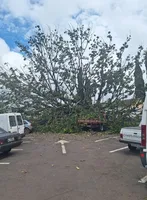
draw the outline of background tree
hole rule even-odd
[[[43,32],[39,26],[36,27],[36,32],[28,41],[28,45],[17,43],[24,58],[30,64],[25,66],[23,72],[17,69],[14,69],[6,65],[4,68],[2,65],[0,76],[0,84],[4,86],[11,91],[11,100],[19,110],[23,111],[24,113],[37,119],[45,119],[46,123],[45,130],[52,130],[57,127],[56,131],[62,130],[70,132],[77,126],[76,122],[78,117],[89,116],[90,112],[92,117],[96,117],[100,115],[101,111],[109,111],[111,114],[111,125],[113,120],[115,123],[118,118],[121,122],[120,116],[127,116],[131,111],[130,106],[126,105],[124,100],[132,96],[134,92],[134,84],[133,80],[134,70],[138,70],[137,66],[142,64],[139,52],[135,58],[135,59],[129,55],[124,58],[124,53],[128,46],[128,42],[131,40],[130,35],[118,50],[109,31],[108,36],[106,41],[102,40],[96,35],[92,35],[90,28],[85,28],[82,26],[68,30],[62,35],[55,30],[54,31],[50,30],[47,34]]]
[[[145,50],[144,53],[144,61],[146,73],[147,76],[147,50]]]
[[[135,98],[140,99],[143,103],[145,96],[145,84],[143,78],[143,73],[141,68],[143,63],[143,58],[142,60],[141,55],[143,48],[141,45],[138,50],[137,55],[136,54],[134,61],[135,59],[135,69],[134,73],[135,83]]]

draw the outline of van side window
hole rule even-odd
[[[16,126],[16,123],[15,116],[9,116],[10,127],[11,126],[12,127]]]
[[[17,115],[17,119],[18,125],[23,125],[22,119],[20,115]]]

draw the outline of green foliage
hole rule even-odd
[[[56,132],[67,132],[69,133],[78,131],[79,129],[77,122],[79,118],[87,119],[100,117],[102,120],[102,112],[106,111],[111,114],[111,121],[117,122],[119,127],[123,120],[122,115],[125,116],[130,115],[131,110],[126,108],[124,101],[127,98],[134,95],[134,90],[137,98],[142,94],[142,100],[144,93],[142,74],[141,68],[143,63],[141,55],[142,49],[140,46],[135,58],[129,55],[125,57],[124,54],[131,38],[130,35],[118,50],[109,31],[108,33],[106,41],[100,39],[100,37],[92,33],[91,29],[83,26],[67,30],[62,36],[57,30],[50,30],[46,33],[38,26],[36,26],[36,33],[30,37],[27,45],[17,43],[20,50],[28,64],[23,72],[19,70],[11,68],[8,65],[2,66],[0,74],[0,84],[9,90],[11,98],[7,103],[8,106],[12,105],[19,110],[26,116],[31,117],[38,128],[38,130]],[[111,123],[111,130],[115,127],[116,123]],[[39,120],[45,121],[41,126]],[[142,90],[141,94],[137,91]],[[135,84],[134,81],[134,75],[135,77]]]
[[[111,133],[118,133],[116,134],[120,133],[121,128],[124,127],[132,127],[136,126],[134,127],[138,126],[141,120],[140,115],[136,115],[135,117],[131,117],[128,115],[123,115],[119,114],[116,118],[116,116],[112,116],[112,119],[108,122],[108,126],[111,131]]]
[[[42,132],[46,132],[63,133],[74,133],[79,131],[80,129],[80,128],[77,123],[78,117],[76,113],[74,112],[67,113],[66,110],[66,108],[65,107],[63,112],[63,110],[57,110],[53,109],[46,112],[41,115],[37,116],[37,118],[33,120],[33,124],[36,128],[35,129]]]
[[[141,61],[141,53],[143,49],[142,45],[141,47],[140,45],[139,50],[136,56],[135,57],[135,69],[134,73],[135,81],[135,97],[142,100],[143,102],[145,98],[145,84],[143,78],[143,73],[141,69],[141,68],[143,61],[142,59]],[[146,60],[146,57],[145,58]]]

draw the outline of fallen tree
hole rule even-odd
[[[36,32],[28,41],[28,45],[17,43],[18,46],[25,59],[29,64],[25,66],[23,73],[18,69],[14,69],[6,65],[5,67],[1,66],[0,80],[0,84],[11,91],[11,96],[14,104],[16,104],[17,109],[34,119],[37,123],[41,120],[44,120],[43,131],[70,132],[77,131],[78,129],[77,119],[84,114],[93,113],[93,116],[99,115],[103,111],[109,111],[112,119],[110,123],[114,122],[113,126],[115,126],[118,115],[120,121],[124,120],[124,116],[129,116],[131,112],[132,106],[126,107],[123,100],[133,96],[135,90],[134,77],[134,72],[137,61],[141,57],[124,56],[125,51],[131,38],[130,35],[118,50],[114,43],[110,32],[108,32],[107,40],[105,42],[96,35],[92,34],[90,28],[85,28],[82,26],[68,30],[62,35],[55,30],[44,33],[38,25],[36,28]],[[142,51],[139,47],[138,53]],[[119,111],[121,106],[123,112]],[[141,90],[145,90],[143,86]]]

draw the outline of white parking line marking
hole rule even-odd
[[[100,139],[95,141],[96,143],[99,142],[111,139],[109,138],[103,138],[105,139]]]
[[[117,139],[119,137],[108,137],[110,138],[105,138],[94,141],[97,142],[95,143],[99,142],[111,139]]]
[[[23,144],[27,144],[31,143],[31,141],[23,141]]]
[[[28,136],[23,139],[34,139],[34,137],[30,136]]]
[[[23,151],[23,149],[13,149],[10,151]]]
[[[55,143],[57,144],[61,144],[62,154],[66,154],[66,151],[65,144],[70,142],[65,140],[61,140]]]
[[[7,162],[0,162],[0,165],[9,165],[11,163]]]
[[[111,153],[112,153],[120,151],[128,148],[128,146],[127,146],[125,147],[124,147],[110,151],[108,152]]]
[[[66,153],[65,145],[63,144],[61,144],[62,152],[63,154],[67,154]]]
[[[141,183],[146,183],[147,181],[147,176],[144,177],[137,182]]]
[[[120,137],[118,136],[116,136],[114,137],[111,138],[117,139]]]

